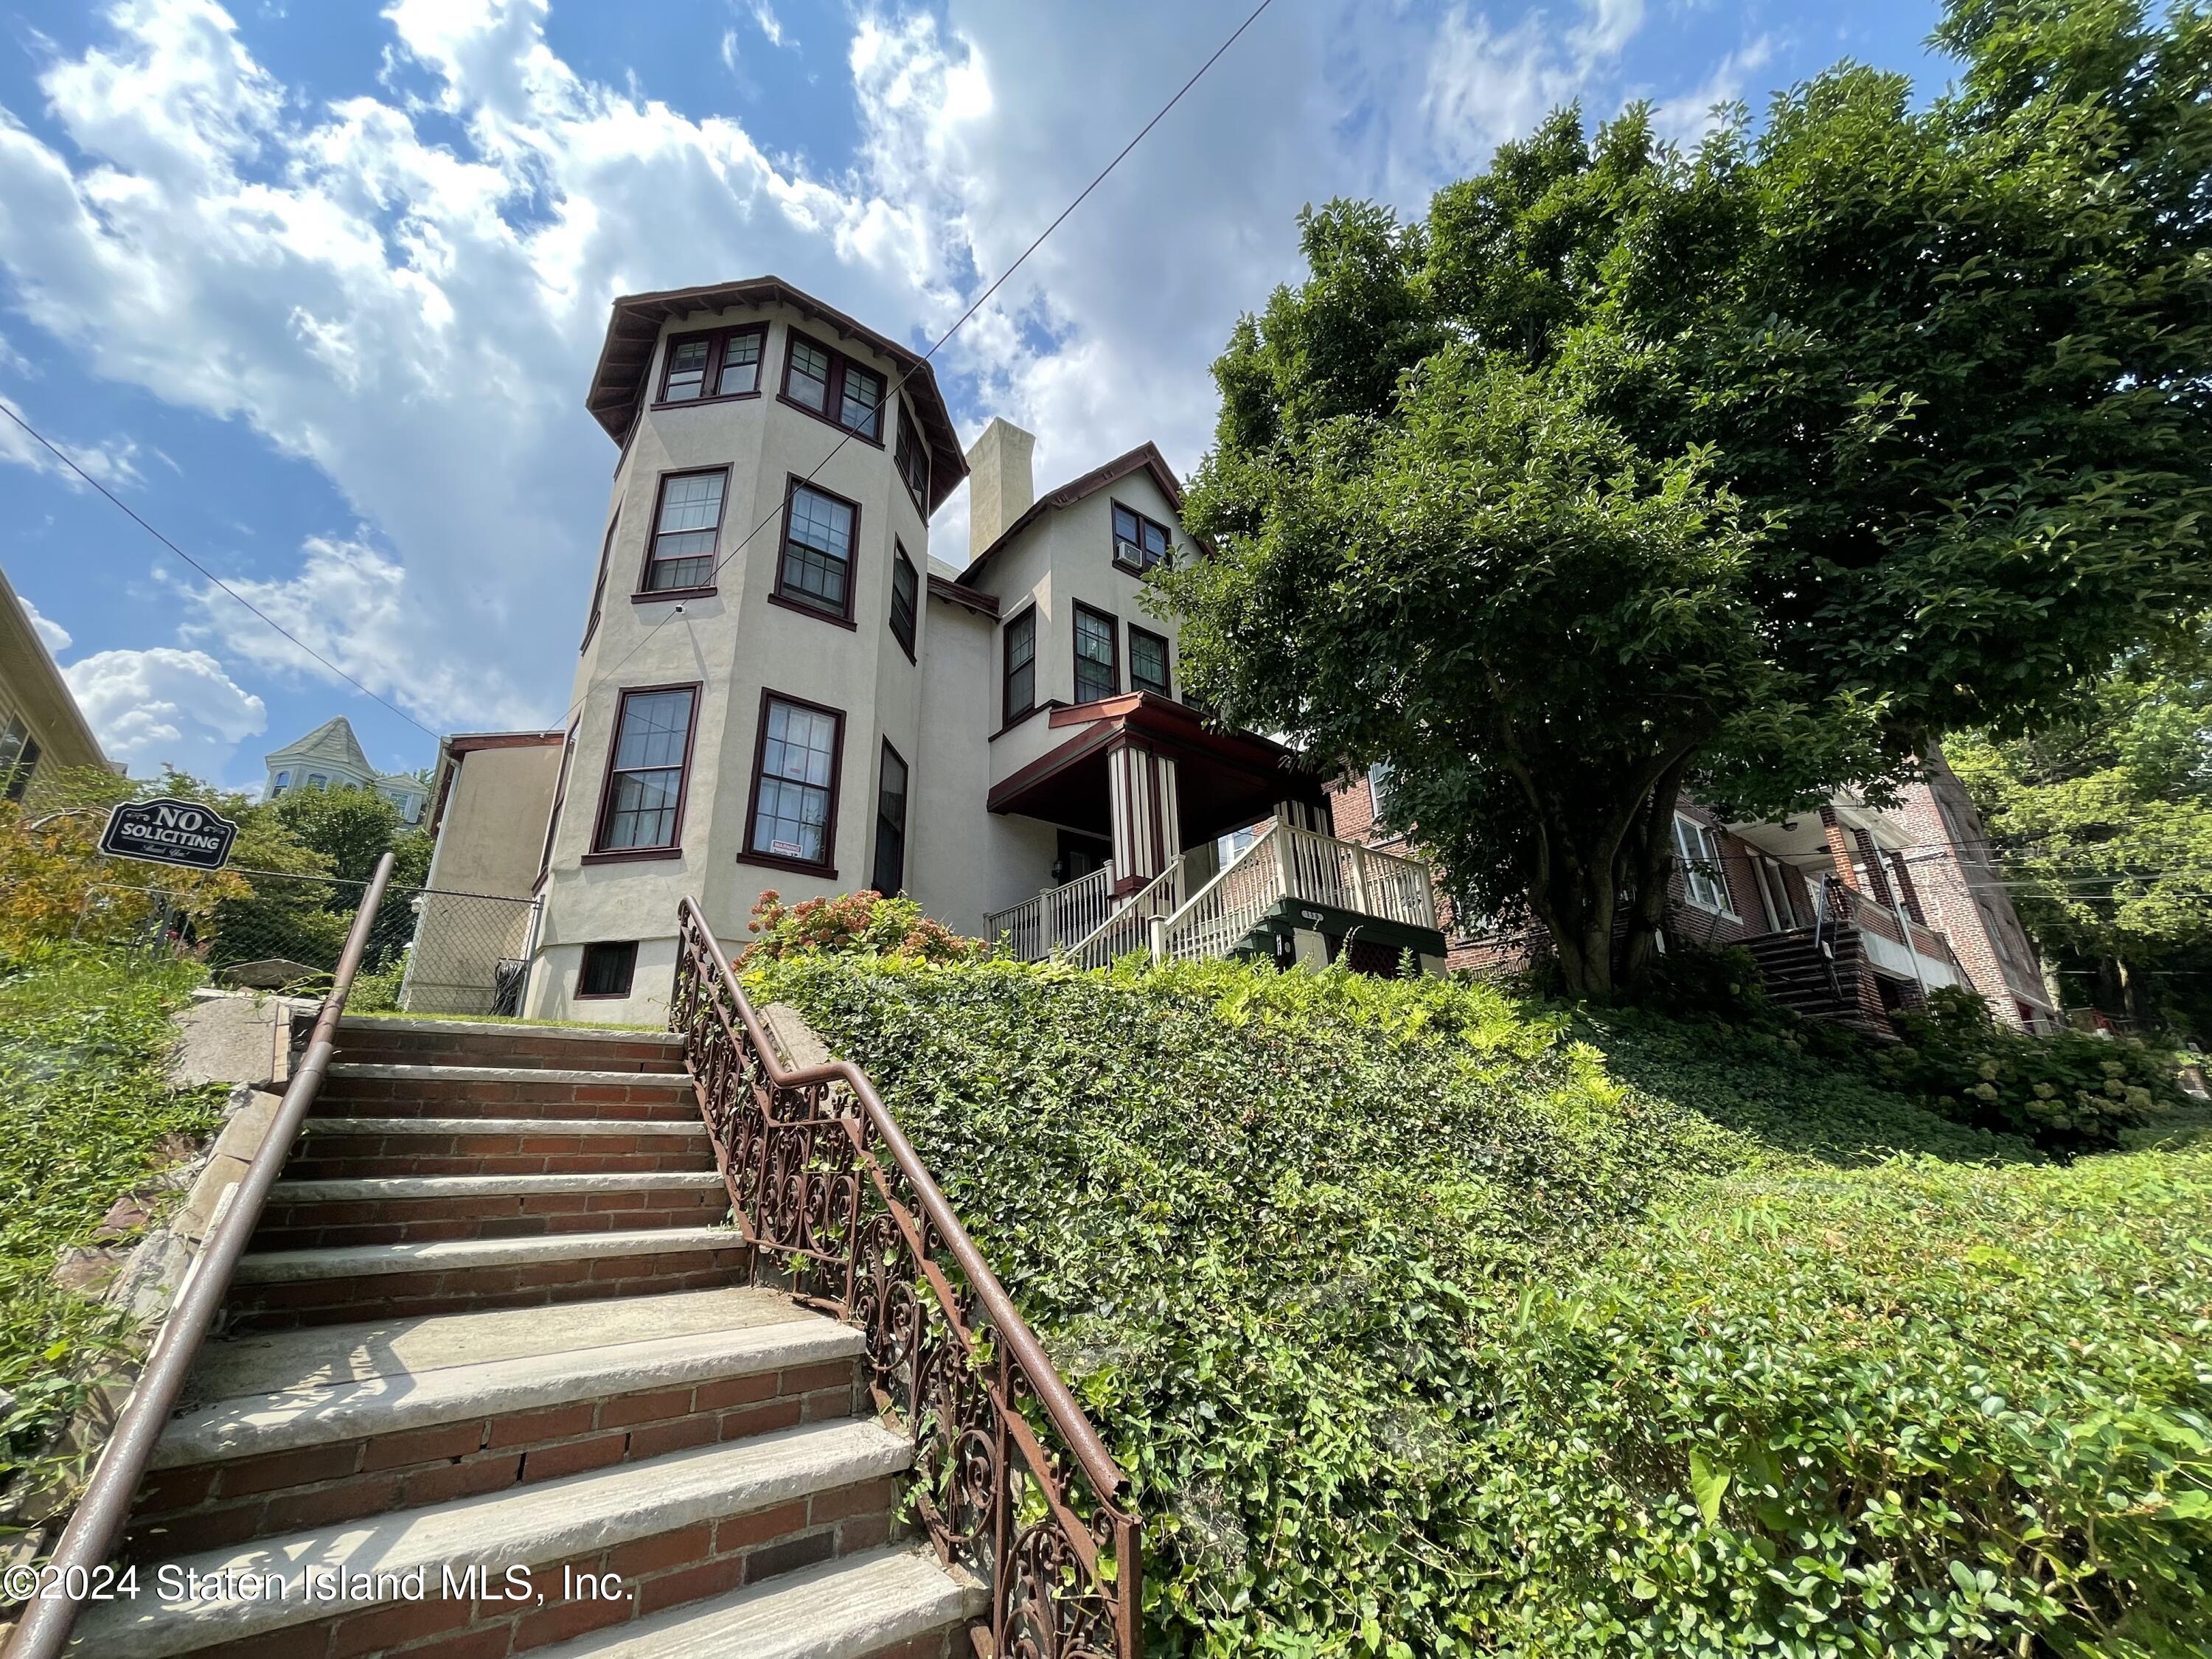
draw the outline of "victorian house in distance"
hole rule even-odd
[[[585,401],[617,450],[593,584],[580,599],[580,643],[569,723],[550,732],[460,734],[443,743],[431,797],[438,839],[430,887],[540,900],[532,934],[497,970],[532,1017],[654,1023],[664,1018],[676,963],[678,902],[690,895],[732,949],[763,890],[789,901],[866,889],[905,893],[960,932],[1006,938],[1024,956],[1060,950],[1094,963],[1149,945],[1175,956],[1261,952],[1279,959],[1442,969],[1444,946],[1425,870],[1413,860],[1330,834],[1324,781],[1266,737],[1218,728],[1179,698],[1176,623],[1145,604],[1146,575],[1188,546],[1177,478],[1149,442],[1036,495],[1030,434],[997,419],[963,447],[927,363],[909,349],[775,276],[620,298]],[[928,519],[963,477],[971,489],[969,545],[933,549]],[[416,940],[449,955],[458,941]]]

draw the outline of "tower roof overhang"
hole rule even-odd
[[[782,304],[847,339],[856,340],[897,366],[902,394],[909,401],[927,438],[931,462],[928,508],[932,513],[969,473],[965,457],[930,364],[919,354],[775,276],[765,276],[721,283],[624,295],[613,301],[610,322],[586,397],[586,408],[618,445],[626,440],[644,399],[646,378],[660,331],[668,321],[738,307]]]

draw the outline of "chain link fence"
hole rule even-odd
[[[26,878],[0,877],[0,914],[43,908],[41,932],[47,938],[106,947],[169,952],[201,961],[216,985],[315,995],[329,985],[366,883],[320,874],[229,867],[215,878],[186,877],[152,866],[96,856],[46,878],[49,891],[31,891]],[[397,884],[386,889],[351,998],[354,1008],[426,1014],[520,1015],[538,912],[536,901]]]

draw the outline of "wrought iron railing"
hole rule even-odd
[[[863,1072],[847,1062],[793,1068],[783,1065],[695,901],[679,905],[679,954],[671,1013],[736,1213],[760,1271],[774,1272],[800,1298],[862,1328],[876,1401],[901,1417],[916,1441],[915,1488],[920,1516],[941,1558],[974,1573],[989,1589],[980,1625],[998,1659],[1135,1659],[1141,1648],[1139,1527],[1123,1475]]]
[[[394,863],[389,852],[380,858],[367,885],[304,1052],[295,1065],[284,1094],[255,1157],[222,1204],[160,1329],[143,1367],[41,1577],[54,1591],[31,1598],[4,1650],[5,1659],[54,1659],[63,1652],[85,1600],[90,1599],[92,1576],[123,1533],[133,1498],[208,1332],[227,1297],[233,1274],[260,1217],[264,1204],[319,1093],[334,1052],[337,1025],[370,940]]]

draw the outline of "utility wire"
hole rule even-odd
[[[374,701],[432,738],[440,739],[441,734],[401,709],[306,643],[230,586],[137,513],[37,429],[4,400],[0,400],[0,410],[21,429],[177,557],[302,652]]]
[[[1261,0],[1168,100],[936,341],[886,392],[878,409],[896,413],[897,395],[940,350],[1139,145],[1273,3],[1273,0]],[[712,566],[705,579],[709,582],[768,526],[782,519],[781,507],[766,515]],[[617,673],[678,611],[672,611],[642,631],[635,643],[611,667],[599,672],[601,678]],[[810,483],[855,434],[848,428],[801,481]],[[565,712],[560,725],[565,729],[582,706],[581,696]]]

